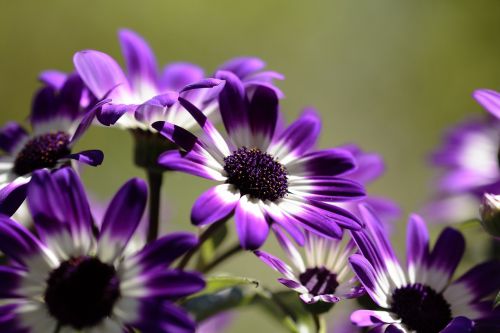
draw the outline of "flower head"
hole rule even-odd
[[[124,255],[124,250],[134,234],[146,206],[147,188],[142,180],[132,179],[119,190],[111,202],[98,229],[94,224],[90,208],[82,185],[74,171],[69,168],[63,168],[52,173],[46,170],[36,171],[29,186],[27,199],[38,236],[5,215],[0,216],[0,249],[12,262],[8,265],[0,267],[1,291],[0,311],[2,315],[0,322],[0,331],[5,332],[117,332],[132,328],[147,332],[157,331],[194,332],[194,324],[184,311],[174,305],[173,301],[202,289],[205,281],[197,274],[167,268],[173,261],[196,244],[196,238],[190,234],[180,233],[165,236],[130,255]]]
[[[500,237],[500,196],[486,193],[483,197],[480,207],[481,223],[484,229],[493,236]]]
[[[325,202],[354,200],[364,197],[364,190],[362,186],[341,176],[355,167],[353,155],[345,149],[312,150],[320,133],[320,121],[315,112],[308,110],[284,131],[279,122],[278,97],[273,89],[260,85],[249,95],[242,82],[231,72],[221,72],[218,76],[226,81],[219,97],[219,102],[222,120],[229,138],[224,138],[205,115],[189,101],[181,98],[180,102],[191,114],[203,130],[203,135],[198,137],[183,128],[167,122],[158,122],[153,125],[161,134],[179,146],[183,151],[169,151],[160,156],[159,162],[162,166],[221,182],[220,184],[201,195],[192,208],[191,220],[196,225],[207,225],[225,218],[234,212],[237,232],[244,249],[255,249],[261,246],[268,236],[270,222],[278,223],[299,242],[304,242],[300,226],[330,238],[341,238],[343,228],[360,229],[361,225],[353,215],[343,209]]]
[[[330,303],[335,303],[343,299],[358,297],[364,293],[348,264],[348,257],[356,252],[356,247],[353,241],[345,235],[342,239],[325,238],[306,231],[305,243],[302,251],[285,236],[279,228],[274,228],[275,234],[280,245],[286,254],[293,267],[284,262],[280,259],[266,252],[258,250],[254,252],[262,261],[283,275],[278,281],[287,287],[300,293],[300,298],[306,303],[315,303],[319,301]]]
[[[153,52],[146,41],[133,31],[124,29],[119,31],[119,39],[126,64],[127,72],[126,75],[114,59],[108,55],[99,51],[87,50],[79,52],[74,56],[74,64],[85,83],[95,96],[102,97],[108,94],[113,101],[104,107],[98,118],[104,125],[112,125],[116,123],[120,127],[130,129],[153,130],[149,125],[155,121],[165,120],[186,128],[190,128],[196,124],[177,102],[179,93],[194,104],[201,108],[209,115],[216,110],[216,100],[217,92],[207,89],[218,85],[221,80],[213,79],[206,79],[203,69],[196,65],[188,63],[173,63],[168,65],[160,72]],[[266,66],[259,58],[237,58],[224,64],[221,68],[236,73],[248,86],[263,85],[274,87],[271,80],[283,78],[279,73],[261,70]]]
[[[429,237],[425,223],[418,215],[412,215],[409,221],[407,239],[407,264],[406,269],[402,267],[381,227],[379,220],[367,206],[361,206],[361,211],[367,227],[362,231],[352,233],[361,253],[351,256],[350,263],[357,276],[374,302],[380,306],[382,310],[359,310],[352,313],[351,320],[359,326],[370,326],[402,333],[408,332],[419,333],[461,332],[476,323],[491,317],[493,305],[491,295],[500,288],[500,280],[491,277],[500,274],[500,263],[495,261],[484,263],[476,266],[455,281],[450,281],[464,253],[465,243],[463,236],[457,231],[451,228],[446,228],[439,237],[432,251],[429,250]]]
[[[97,103],[90,109],[81,107],[81,99],[84,88],[83,83],[76,73],[66,77],[63,83],[59,83],[60,88],[50,85],[41,88],[34,97],[32,111],[29,118],[32,128],[32,133],[28,133],[18,122],[9,122],[0,129],[0,149],[6,153],[1,158],[0,179],[0,190],[1,206],[0,211],[10,215],[14,212],[25,197],[25,185],[34,171],[46,168],[51,169],[67,164],[72,160],[95,166],[101,164],[103,159],[103,153],[98,150],[89,150],[76,153],[72,152],[73,147],[89,126],[94,118],[95,112],[103,103]]]

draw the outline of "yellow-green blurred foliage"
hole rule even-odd
[[[407,212],[419,209],[429,194],[433,174],[426,163],[426,155],[439,141],[443,128],[481,109],[471,98],[471,91],[480,87],[500,88],[500,0],[468,0],[415,1],[407,0],[254,1],[202,0],[181,1],[27,0],[14,1],[2,0],[0,7],[0,123],[11,119],[23,121],[29,112],[32,94],[39,85],[36,74],[45,69],[72,70],[72,55],[79,50],[89,48],[101,50],[122,61],[116,34],[118,28],[127,27],[136,30],[149,41],[161,65],[173,61],[190,61],[202,65],[209,73],[225,60],[238,55],[254,55],[266,60],[270,68],[285,74],[286,80],[280,84],[286,95],[282,108],[289,121],[305,106],[316,106],[324,119],[321,147],[356,141],[365,149],[380,152],[387,160],[387,175],[369,189],[376,193],[395,198]],[[115,129],[93,128],[79,146],[83,148],[101,148],[106,155],[103,167],[85,169],[84,176],[87,187],[103,198],[114,192],[123,181],[133,176],[143,176],[142,172],[131,164],[131,139],[127,133]],[[189,210],[193,201],[210,183],[191,176],[170,173],[165,182],[165,194],[170,207],[169,230],[192,228],[189,224]],[[224,268],[266,280],[277,288],[276,275],[250,254],[234,260]],[[275,325],[255,311],[244,311],[230,332],[279,332]],[[404,223],[400,222],[397,232],[402,235]]]

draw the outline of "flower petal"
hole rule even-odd
[[[372,299],[374,301],[379,305],[383,307],[388,307],[388,297],[385,292],[383,287],[377,277],[378,275],[373,267],[366,258],[358,254],[354,254],[349,258],[349,262],[354,272],[359,280],[363,285],[365,289]]]
[[[265,241],[269,233],[269,225],[265,217],[257,199],[251,199],[247,194],[240,199],[236,208],[235,219],[237,233],[242,247],[247,250],[251,250],[259,248]]]
[[[15,151],[19,149],[20,145],[28,138],[28,134],[24,128],[18,123],[13,121],[5,124],[0,130],[0,149],[1,149],[10,154],[14,153]]]
[[[100,259],[107,262],[112,262],[120,255],[137,228],[144,212],[147,200],[147,187],[144,181],[136,178],[130,180],[121,187],[110,203],[104,216],[98,242],[98,254]]]
[[[102,151],[98,150],[85,150],[87,151],[82,151],[78,153],[68,155],[67,158],[73,159],[85,164],[93,166],[97,166],[103,163],[104,155]]]
[[[299,176],[338,176],[354,169],[355,167],[355,162],[351,153],[345,149],[333,148],[335,149],[330,149],[315,151],[307,154],[298,159],[291,162],[285,165],[290,175]]]
[[[251,98],[248,108],[249,123],[252,137],[252,147],[258,147],[263,150],[267,149],[267,147],[274,134],[278,117],[278,97],[273,89],[268,88],[264,86],[257,86]]]
[[[162,76],[160,80],[162,89],[168,90],[179,91],[184,87],[189,84],[202,80],[204,77],[204,70],[200,67],[194,64],[183,62],[176,63],[172,63],[164,68]]]
[[[329,202],[338,202],[356,200],[361,199],[365,197],[365,191],[362,185],[354,181],[348,179],[333,177],[324,177],[307,177],[289,180],[289,191],[294,194],[300,196],[307,197],[314,200]]]
[[[407,229],[407,261],[408,273],[411,283],[421,282],[419,283],[425,282],[425,267],[423,267],[427,262],[429,255],[429,235],[425,223],[421,217],[415,214],[410,216]]]
[[[492,90],[484,89],[474,91],[473,97],[490,113],[497,118],[500,118],[500,93]]]
[[[201,195],[195,202],[191,211],[191,220],[194,225],[199,226],[213,223],[223,219],[233,211],[240,198],[240,193],[235,187],[229,184],[221,184],[210,189]]]

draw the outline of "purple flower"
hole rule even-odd
[[[9,265],[0,266],[0,314],[0,332],[123,332],[133,328],[146,332],[194,332],[194,324],[187,314],[173,303],[178,299],[199,291],[204,287],[204,281],[198,274],[167,268],[172,262],[196,244],[197,239],[189,233],[178,233],[165,236],[127,257],[123,252],[136,230],[146,205],[147,197],[147,188],[143,180],[133,179],[124,184],[110,203],[99,228],[95,227],[87,198],[80,180],[71,168],[63,168],[51,173],[45,170],[35,172],[29,186],[27,200],[35,225],[36,235],[7,216],[0,215],[0,250],[11,260]]]
[[[446,228],[439,237],[432,252],[429,248],[429,235],[424,221],[418,215],[412,215],[409,220],[407,238],[407,262],[406,269],[402,267],[381,227],[380,221],[366,205],[359,208],[366,224],[365,230],[351,233],[362,254],[351,255],[350,262],[354,271],[370,296],[382,309],[378,310],[359,310],[352,313],[351,320],[360,327],[366,326],[377,327],[388,332],[438,333],[467,332],[474,322],[480,322],[493,316],[491,295],[500,288],[500,280],[496,278],[500,273],[500,262],[494,261],[477,265],[455,281],[450,281],[464,253],[465,241],[461,233],[451,228]]]
[[[325,238],[306,231],[305,243],[302,251],[291,242],[277,227],[273,229],[280,245],[292,264],[293,268],[278,258],[266,252],[257,250],[255,254],[265,263],[283,275],[278,281],[287,287],[300,293],[300,298],[307,304],[319,302],[335,303],[344,299],[358,297],[364,294],[364,290],[360,286],[358,281],[348,264],[348,257],[355,253],[357,249],[353,241],[345,235],[340,239]]]
[[[225,332],[228,327],[229,327],[233,320],[233,313],[229,312],[224,312],[214,316],[200,323],[195,333],[220,333]]]
[[[18,122],[9,122],[0,129],[0,148],[5,153],[0,160],[0,211],[9,215],[13,214],[25,197],[25,185],[29,180],[33,171],[45,168],[56,168],[69,163],[73,160],[93,166],[101,164],[103,159],[103,153],[98,150],[89,150],[76,153],[71,153],[74,145],[90,125],[96,111],[103,103],[97,103],[91,110],[83,109],[80,105],[82,93],[84,86],[78,75],[74,74],[68,76],[58,90],[52,84],[41,88],[34,97],[32,111],[29,118],[33,131],[29,134]]]
[[[180,99],[181,104],[189,111],[203,130],[204,134],[198,137],[183,128],[167,122],[158,122],[153,125],[161,134],[181,147],[182,151],[169,151],[160,156],[159,164],[165,167],[222,182],[200,196],[192,208],[191,219],[196,226],[207,225],[223,219],[235,212],[236,229],[243,249],[255,249],[260,247],[267,238],[271,220],[280,225],[299,242],[304,242],[300,226],[330,238],[341,238],[342,228],[359,229],[361,225],[357,218],[343,209],[324,202],[353,200],[364,197],[364,188],[357,183],[340,177],[355,167],[352,154],[344,149],[312,150],[320,133],[320,120],[314,111],[307,111],[284,131],[278,128],[278,97],[273,89],[263,86],[256,87],[249,98],[242,82],[231,72],[220,72],[220,77],[226,80],[219,97],[219,102],[222,120],[229,138],[224,138],[205,115],[196,107],[185,99]]]
[[[444,137],[442,145],[432,155],[432,163],[440,169],[441,174],[437,184],[438,191],[434,200],[424,209],[424,214],[433,220],[447,223],[454,222],[462,222],[468,219],[477,218],[479,201],[484,192],[500,194],[500,169],[499,165],[500,129],[500,121],[498,117],[499,93],[487,90],[478,90],[473,94],[477,101],[491,113],[488,115],[469,119],[448,130]]]
[[[216,98],[217,92],[210,89],[203,89],[217,86],[221,80],[213,79],[206,79],[202,68],[190,63],[173,63],[168,65],[160,72],[153,52],[145,40],[133,31],[127,30],[119,30],[119,38],[127,70],[126,75],[115,60],[107,54],[97,51],[89,50],[78,52],[74,57],[74,65],[91,92],[98,97],[102,97],[108,94],[113,102],[104,107],[102,113],[97,116],[100,122],[106,125],[116,124],[123,128],[148,130],[154,121],[164,120],[189,129],[196,124],[176,101],[179,94],[204,110],[208,116],[217,110]],[[261,71],[266,65],[258,58],[237,58],[224,64],[220,69],[232,71],[242,79],[247,86],[265,85],[275,88],[272,84],[272,79],[282,79],[281,75],[275,72]]]

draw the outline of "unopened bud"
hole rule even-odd
[[[482,201],[480,207],[481,223],[486,232],[496,237],[500,237],[500,195],[486,194],[483,195]]]

